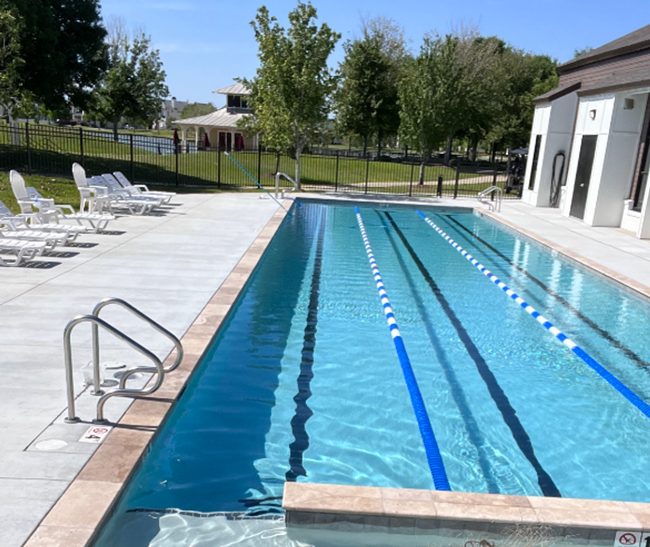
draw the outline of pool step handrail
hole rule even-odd
[[[64,330],[64,354],[68,405],[67,416],[64,421],[68,423],[78,423],[81,419],[76,416],[75,403],[74,377],[71,342],[71,335],[76,326],[83,323],[90,323],[92,330],[92,355],[93,395],[100,396],[97,407],[95,423],[104,423],[104,405],[109,398],[117,396],[135,398],[150,395],[159,389],[163,384],[165,373],[175,370],[182,361],[184,353],[181,342],[176,336],[129,303],[119,298],[105,298],[94,307],[92,314],[75,316],[66,326]],[[171,340],[176,350],[176,358],[170,366],[164,367],[162,361],[151,351],[131,338],[123,332],[99,317],[100,310],[110,305],[117,305],[130,312],[137,317]],[[101,389],[100,352],[99,331],[100,327],[133,348],[152,362],[154,366],[140,366],[128,369],[120,379],[119,388],[105,394]],[[127,379],[137,372],[154,374],[155,381],[147,388],[137,389],[125,388]]]
[[[477,194],[477,198],[480,202],[488,205],[490,211],[495,211],[500,212],[503,193],[503,190],[499,187],[493,185],[483,190]],[[490,199],[487,199],[489,195]]]
[[[275,176],[275,197],[277,200],[280,193],[280,197],[284,197],[284,192],[292,192],[298,189],[297,185],[294,179],[288,175],[282,172],[277,172]],[[280,190],[279,182],[282,177],[287,180],[293,184],[293,188],[290,188],[286,190]]]

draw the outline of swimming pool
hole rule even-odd
[[[164,515],[171,507],[198,514],[225,512],[271,515],[279,511],[284,480],[430,489],[434,488],[421,437],[372,277],[353,208],[312,203],[296,209],[281,228],[224,328],[220,331],[122,499],[115,515],[97,545],[119,545],[118,533],[133,535],[129,523],[141,527],[143,515]],[[360,211],[399,324],[453,490],[465,491],[645,501],[650,460],[645,449],[650,420],[503,294],[428,226],[412,209],[362,207]],[[648,304],[539,247],[469,212],[429,209],[425,214],[645,400],[650,396],[648,377],[650,346],[643,337],[650,313]],[[149,518],[154,538],[157,519]]]

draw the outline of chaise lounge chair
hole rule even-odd
[[[146,185],[140,184],[132,184],[121,171],[117,171],[113,173],[113,175],[120,185],[132,195],[136,196],[150,196],[163,198],[163,203],[168,204],[173,197],[178,195],[174,192],[151,191]]]
[[[79,212],[78,214],[71,205],[56,205],[54,200],[45,198],[33,188],[26,188],[24,180],[20,174],[15,171],[10,171],[10,178],[12,189],[23,215],[37,215],[42,223],[57,224],[62,220],[72,221],[79,227],[83,227],[85,222],[90,227],[91,232],[97,233],[105,229],[109,221],[114,220],[114,216],[106,214]]]
[[[6,238],[0,234],[0,266],[11,267],[19,266],[22,262],[27,262],[41,255],[46,248],[46,244],[43,242],[28,241]],[[7,254],[12,254],[12,259],[8,261]]]

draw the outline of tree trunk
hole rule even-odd
[[[476,136],[476,135],[472,137],[471,142],[471,153],[470,158],[472,162],[476,162],[477,158],[477,154],[478,142],[479,141],[478,136]]]
[[[276,176],[279,171],[280,167],[280,163],[281,157],[280,153],[276,153],[276,165],[275,174]]]
[[[423,158],[421,163],[420,166],[419,173],[418,182],[419,186],[424,184],[424,179],[425,167],[427,159]]]
[[[119,141],[118,132],[118,127],[119,119],[114,121],[113,122],[113,129],[114,141],[117,142]]]
[[[363,155],[364,159],[366,157],[368,141],[368,135],[366,135],[364,136],[363,147]]]
[[[381,147],[382,141],[382,136],[381,132],[378,132],[377,141],[377,159],[378,161],[381,155],[381,151],[382,145]]]
[[[451,158],[453,139],[452,137],[448,137],[447,140],[444,158],[443,162],[445,166],[448,166]]]

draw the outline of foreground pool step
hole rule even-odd
[[[289,527],[326,528],[333,530],[346,530],[353,526],[388,528],[401,533],[425,533],[444,538],[454,537],[464,542],[475,541],[501,542],[507,538],[539,537],[559,545],[568,542],[577,542],[581,544],[611,546],[620,531],[628,532],[636,537],[639,546],[644,531],[650,532],[650,504],[628,502],[469,493],[302,483],[285,483],[283,506],[286,512],[286,522]]]

